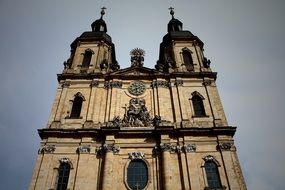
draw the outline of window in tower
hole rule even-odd
[[[182,29],[181,25],[174,25],[173,27],[173,31],[181,31]]]
[[[211,161],[207,161],[204,166],[205,168],[206,174],[208,185],[209,188],[211,189],[222,188],[220,179],[219,175],[218,168],[215,162]]]
[[[70,165],[67,163],[61,163],[59,168],[57,180],[57,188],[55,189],[60,190],[65,190],[67,189],[68,181],[70,170]]]
[[[206,116],[205,110],[204,108],[203,99],[204,99],[201,94],[196,91],[192,93],[192,99],[191,97],[194,112],[194,116],[201,117]]]
[[[188,71],[193,71],[194,69],[193,61],[191,53],[189,50],[185,50],[185,48],[182,53],[183,57],[183,60],[186,67]]]
[[[145,188],[147,184],[148,180],[148,169],[146,163],[142,160],[136,159],[131,161],[127,169],[127,183],[130,189],[135,190],[141,190]]]
[[[81,93],[79,91],[75,96],[75,98],[74,98],[71,111],[70,118],[80,118],[80,115],[83,101],[85,100]]]
[[[90,65],[93,52],[90,50],[86,50],[84,54],[84,56],[82,64],[82,68],[89,68]]]
[[[105,29],[103,25],[100,25],[100,31],[103,32],[104,32]]]

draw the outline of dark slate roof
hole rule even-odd
[[[202,48],[204,44],[203,43],[198,37],[194,35],[189,31],[170,31],[172,32],[168,32],[163,38],[163,42],[171,42],[173,40],[179,41],[180,40],[196,40],[201,46]]]
[[[104,32],[99,32],[90,31],[82,33],[80,37],[78,37],[72,42],[71,47],[75,47],[77,42],[80,41],[94,40],[98,41],[103,40],[108,43],[112,44],[112,40],[110,36]]]

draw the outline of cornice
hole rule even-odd
[[[52,137],[92,137],[96,136],[101,137],[107,135],[112,135],[133,136],[149,136],[150,134],[155,135],[170,134],[177,137],[186,136],[210,136],[225,135],[233,137],[236,131],[236,127],[230,126],[216,127],[198,128],[194,127],[186,128],[175,128],[171,125],[167,126],[151,127],[139,127],[135,128],[129,127],[102,127],[95,129],[49,129],[51,128],[38,129],[39,136],[43,139],[45,138]]]
[[[100,73],[84,73],[86,74],[78,73],[66,73],[58,74],[57,77],[59,83],[61,80],[72,79],[85,79],[89,80],[96,79],[102,79],[109,80],[114,79],[139,80],[137,79],[144,80],[150,80],[159,78],[166,79],[170,79],[178,77],[181,78],[201,78],[205,77],[210,78],[216,80],[217,76],[217,72],[183,72],[163,73],[153,73],[152,72],[142,75],[124,75],[124,73],[110,73],[106,74]]]

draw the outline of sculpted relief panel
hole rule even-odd
[[[110,122],[109,122],[108,126],[115,127],[142,127],[157,126],[161,122],[161,118],[159,116],[155,116],[152,120],[151,118],[148,110],[145,104],[145,100],[141,98],[133,98],[129,100],[129,105],[126,109],[123,119],[120,119],[119,116],[114,117],[114,119]]]

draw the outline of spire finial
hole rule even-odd
[[[104,13],[105,15],[105,11],[106,7],[102,7],[101,10],[101,18],[102,20]]]
[[[174,8],[172,7],[169,8],[170,12],[171,16],[172,14],[172,18],[174,18],[174,10],[173,12]]]

